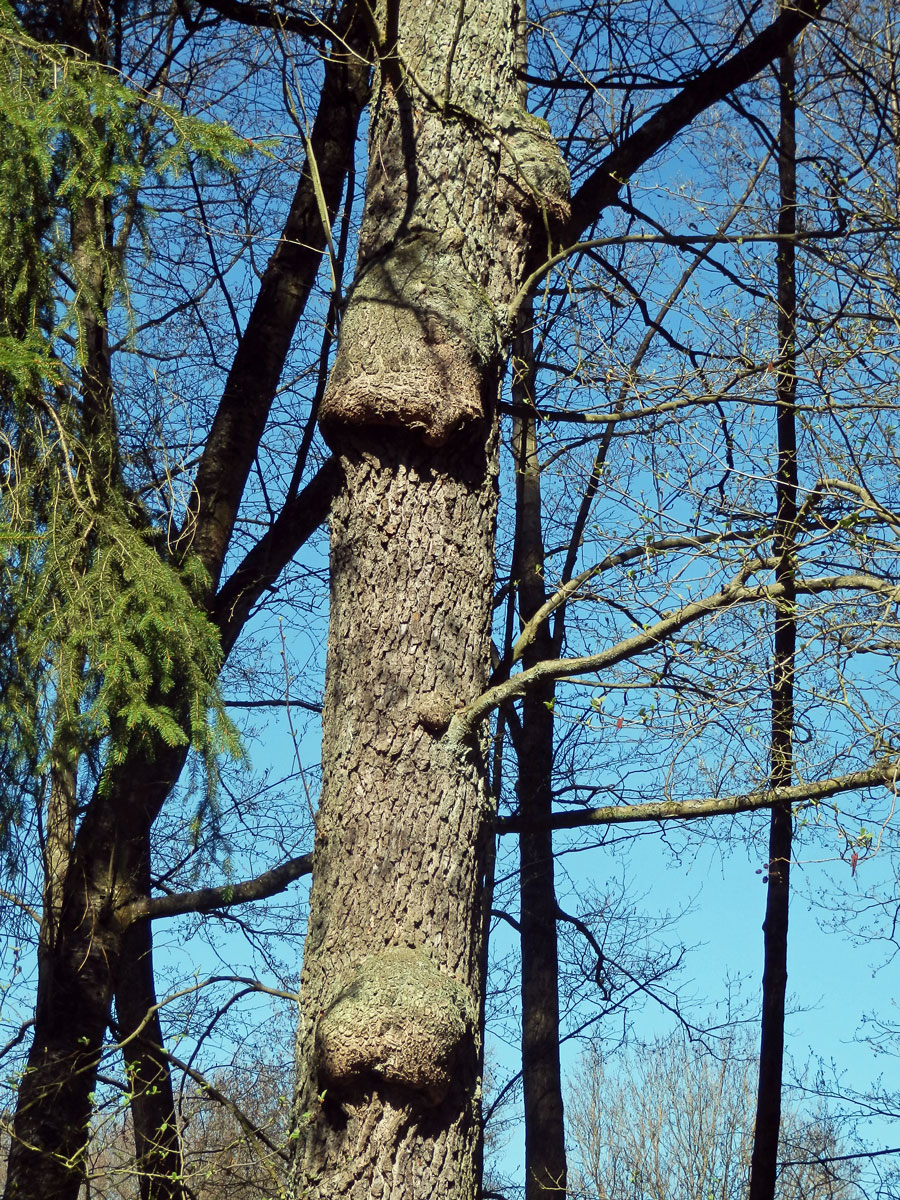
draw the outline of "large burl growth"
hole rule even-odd
[[[487,398],[482,393],[482,380],[497,355],[497,333],[493,311],[486,295],[461,264],[458,250],[437,232],[422,230],[408,235],[386,254],[367,263],[356,282],[342,330],[342,348],[321,407],[320,418],[324,430],[337,438],[349,426],[395,426],[418,434],[426,445],[441,446],[466,427],[483,422]]]
[[[435,968],[427,952],[395,949],[371,956],[352,972],[318,1022],[316,1029],[317,1068],[320,1080],[338,1095],[347,1085],[367,1084],[372,1087],[396,1084],[428,1106],[439,1105],[446,1097],[455,1073],[466,1070],[465,1059],[474,1053],[477,1014],[472,1008],[470,995],[457,979]]]
[[[320,412],[322,430],[340,459],[344,481],[331,516],[331,615],[323,726],[323,784],[301,989],[294,1194],[298,1197],[458,1198],[476,1195],[480,1168],[480,1034],[493,814],[479,737],[457,744],[447,733],[454,710],[484,691],[488,676],[496,490],[497,404],[510,304],[566,202],[569,177],[546,126],[525,114],[516,76],[522,16],[512,0],[404,0],[381,15],[383,34],[372,107],[368,174],[357,271],[341,329],[337,358]]]

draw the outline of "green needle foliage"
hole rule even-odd
[[[80,213],[116,210],[135,226],[151,217],[140,206],[141,183],[177,173],[190,160],[226,172],[250,146],[226,127],[188,118],[155,98],[137,93],[112,72],[65,48],[44,46],[24,33],[7,1],[0,0],[0,585],[0,851],[7,850],[26,801],[43,802],[51,768],[91,763],[102,790],[108,771],[136,749],[148,756],[160,745],[193,747],[205,764],[208,794],[214,789],[216,757],[240,750],[219,696],[220,640],[202,605],[209,584],[195,559],[171,546],[121,476],[114,418],[99,422],[88,413],[82,382],[90,366],[84,326],[88,319],[104,327],[108,310],[117,300],[127,313],[127,284],[107,230],[77,258],[69,232]],[[85,259],[94,258],[101,290],[83,283]]]

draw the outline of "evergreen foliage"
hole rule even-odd
[[[171,546],[112,464],[118,462],[114,419],[99,426],[85,410],[78,377],[88,364],[84,316],[103,326],[117,296],[127,311],[127,285],[109,236],[88,248],[102,259],[103,293],[94,295],[83,283],[67,232],[74,215],[99,202],[133,222],[147,218],[139,199],[141,183],[177,173],[189,160],[227,171],[250,146],[226,127],[198,120],[128,86],[114,73],[64,47],[48,47],[27,36],[6,0],[0,0],[0,583],[0,849],[9,849],[11,829],[29,799],[41,803],[51,764],[91,762],[98,777],[136,750],[151,754],[153,744],[193,746],[205,763],[208,792],[215,784],[216,755],[240,752],[216,685],[221,658],[218,634],[202,606],[207,582],[196,560]]]

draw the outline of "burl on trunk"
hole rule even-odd
[[[297,1197],[464,1197],[476,1194],[480,1163],[480,1018],[484,994],[485,896],[492,816],[480,741],[456,741],[449,727],[455,710],[485,689],[488,670],[496,490],[496,407],[510,306],[526,270],[547,251],[548,230],[568,204],[568,175],[547,128],[525,112],[516,67],[522,62],[524,18],[514,0],[406,0],[381,11],[373,36],[378,54],[366,195],[357,271],[320,420],[342,464],[343,482],[331,522],[331,618],[323,735],[323,792],[318,820],[310,917],[302,977],[294,1186]]]

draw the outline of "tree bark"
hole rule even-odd
[[[515,74],[517,15],[511,0],[462,5],[456,0],[400,0],[383,19],[359,263],[320,420],[343,465],[344,482],[332,511],[332,605],[323,725],[323,786],[301,987],[294,1193],[297,1197],[471,1197],[478,1189],[485,876],[488,868],[492,812],[480,735],[456,743],[447,733],[454,710],[484,688],[487,674],[496,493],[496,399],[501,369],[502,315],[519,285],[542,212],[565,208],[568,176],[547,130],[519,107]]]

